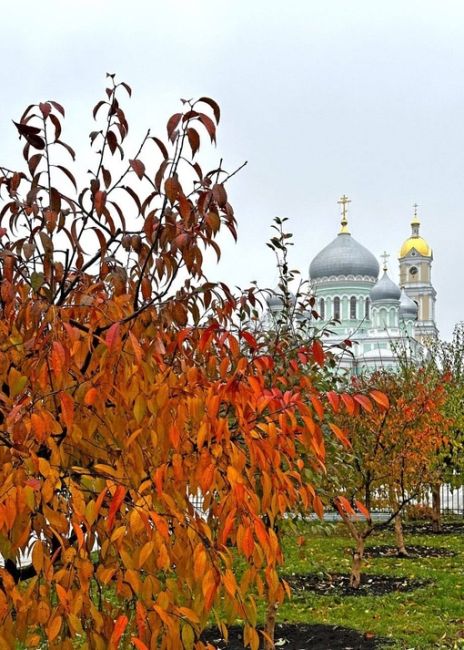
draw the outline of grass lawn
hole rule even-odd
[[[319,595],[306,591],[294,591],[291,600],[283,604],[278,615],[279,622],[325,623],[355,628],[360,631],[391,638],[395,649],[424,650],[435,648],[464,648],[464,608],[464,529],[456,534],[428,535],[406,534],[406,544],[445,547],[457,553],[454,557],[439,557],[423,559],[402,559],[385,557],[365,560],[365,573],[433,580],[433,584],[405,593],[392,593],[380,596],[361,596]],[[290,532],[284,536],[286,561],[282,574],[329,573],[349,573],[352,543],[342,524],[319,524],[315,526],[306,522],[298,522],[297,534]],[[388,531],[369,538],[368,545],[393,544],[393,535]],[[297,535],[305,535],[305,544],[299,547],[296,542]]]

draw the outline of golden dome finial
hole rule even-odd
[[[390,257],[390,253],[389,255],[385,250],[384,253],[380,256],[383,260],[383,271],[386,272],[387,272],[388,268],[387,262],[389,257]]]
[[[418,254],[424,257],[432,257],[432,249],[424,238],[420,234],[420,221],[417,214],[418,203],[413,204],[414,212],[411,222],[411,235],[402,245],[399,255],[400,259],[410,254],[413,249],[416,249],[414,254]]]
[[[351,202],[345,194],[338,200],[338,204],[342,205],[342,213],[341,226],[340,233],[345,233],[349,234],[348,226],[347,213],[347,204]]]

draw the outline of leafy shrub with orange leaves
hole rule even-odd
[[[225,228],[235,236],[235,219],[225,186],[232,175],[220,167],[205,174],[196,158],[204,136],[214,143],[221,110],[210,97],[188,102],[167,122],[167,142],[147,132],[132,158],[126,159],[128,125],[120,95],[132,89],[110,76],[105,98],[94,107],[94,118],[101,121],[90,137],[97,161],[89,179],[82,182],[62,156],[76,157],[73,149],[61,139],[64,108],[53,100],[28,107],[16,127],[24,142],[25,171],[0,167],[0,549],[5,562],[0,571],[0,646],[13,648],[18,641],[29,647],[72,648],[75,641],[97,650],[131,645],[139,650],[206,648],[199,636],[213,614],[220,626],[238,616],[245,620],[244,643],[257,650],[255,593],[276,605],[289,590],[276,571],[283,557],[275,520],[300,504],[321,514],[322,505],[308,476],[324,463],[322,425],[327,419],[327,401],[307,365],[324,366],[324,352],[318,343],[301,348],[283,375],[279,370],[284,347],[273,350],[240,325],[258,300],[253,290],[235,298],[224,284],[213,285],[203,275],[203,253],[210,248],[221,254],[215,236]],[[239,579],[233,566],[234,548],[248,565]],[[193,509],[191,498],[201,491],[207,519]]]

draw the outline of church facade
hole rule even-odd
[[[354,375],[379,369],[396,369],[399,355],[405,354],[413,361],[419,363],[427,354],[427,341],[438,335],[435,319],[436,292],[432,284],[432,269],[433,251],[421,234],[416,204],[411,224],[411,233],[401,246],[399,256],[399,286],[390,278],[387,266],[388,255],[384,253],[382,271],[375,256],[352,236],[348,227],[347,210],[348,198],[344,195],[338,203],[342,206],[341,227],[337,236],[314,257],[309,268],[309,275],[311,291],[315,298],[315,308],[321,319],[311,325],[324,330],[326,337],[326,344],[334,350],[339,360],[340,368]],[[279,302],[271,299],[268,306],[271,312],[279,309]],[[349,339],[353,344],[348,347],[343,342]]]

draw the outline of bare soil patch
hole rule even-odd
[[[408,555],[399,555],[396,547],[384,545],[377,545],[375,546],[366,547],[364,554],[365,557],[372,558],[381,558],[412,559],[426,558],[443,557],[452,557],[457,554],[453,551],[444,547],[436,547],[420,545],[408,545],[406,548]]]
[[[388,639],[377,637],[369,632],[363,633],[349,628],[319,624],[277,624],[275,634],[276,650],[375,650],[390,643]],[[244,650],[242,628],[232,626],[229,630],[229,639],[226,643],[215,629],[206,630],[203,640],[214,644],[220,650]]]
[[[435,535],[458,534],[464,534],[464,520],[461,522],[446,522],[442,524],[440,532],[433,532],[431,522],[420,521],[404,523],[403,526],[404,530],[411,534],[426,535]]]
[[[370,574],[363,574],[361,584],[358,589],[352,588],[349,583],[349,576],[344,574],[304,574],[298,575],[285,576],[285,578],[295,592],[302,590],[311,591],[320,595],[363,596],[380,596],[394,592],[407,592],[430,585],[432,581],[410,578],[402,576],[394,576]]]

